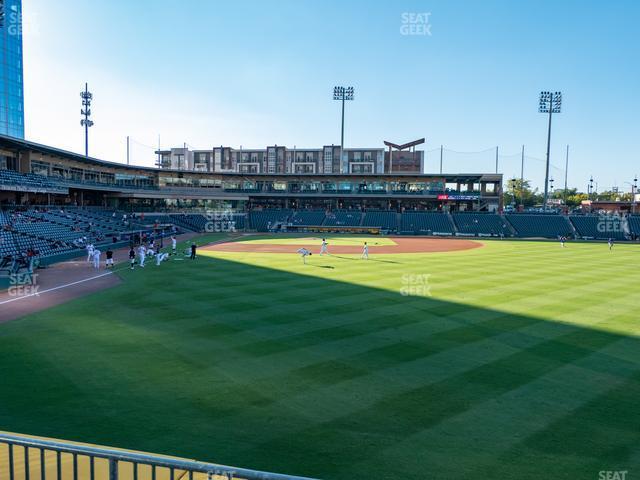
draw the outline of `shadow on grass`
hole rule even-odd
[[[551,472],[562,472],[575,478],[592,478],[599,470],[638,469],[640,437],[640,375],[640,342],[633,337],[427,297],[405,296],[401,293],[199,255],[198,262],[178,262],[152,275],[129,274],[126,285],[0,327],[0,363],[3,373],[0,395],[0,423],[3,429],[201,459],[252,468],[331,479],[378,478],[548,478]]]

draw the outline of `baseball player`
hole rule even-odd
[[[298,253],[300,254],[303,260],[303,264],[306,264],[306,256],[311,256],[312,254],[309,250],[303,247],[303,248],[298,249],[297,252]]]
[[[94,247],[93,244],[89,243],[86,247],[87,255],[87,263],[91,263],[93,260]]]
[[[143,264],[145,263],[146,251],[144,244],[141,244],[138,249],[139,263],[140,266],[142,267],[146,266]]]
[[[322,241],[320,253],[320,255],[327,254],[329,254],[327,248],[328,243],[327,243],[325,238],[323,238]]]
[[[362,254],[361,258],[368,259],[368,246],[367,242],[364,242],[364,245]]]
[[[98,249],[96,247],[93,251],[93,265],[95,269],[99,269],[100,267],[100,259],[101,251]]]
[[[133,271],[134,267],[135,261],[136,256],[135,251],[133,246],[131,246],[129,253],[130,267]]]
[[[156,254],[156,265],[159,266],[160,266],[161,262],[166,260],[168,258],[169,254],[164,252],[162,252],[159,250]]]
[[[172,250],[171,255],[176,255],[177,247],[177,241],[175,236],[172,236],[171,238],[171,242]]]
[[[113,259],[113,251],[110,249],[112,248],[107,248],[106,253],[105,251],[106,257],[106,268],[113,268],[114,264]]]

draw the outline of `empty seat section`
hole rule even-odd
[[[454,232],[454,227],[448,215],[444,213],[430,212],[404,212],[401,218],[401,233],[410,234],[417,234],[452,235]]]
[[[500,215],[488,213],[457,213],[452,215],[457,228],[460,233],[469,234],[499,235],[510,236],[511,232],[505,220]]]
[[[556,238],[560,236],[573,236],[573,230],[566,217],[559,215],[545,215],[523,214],[510,214],[505,216],[517,232],[517,236],[525,238],[534,238],[538,237],[547,238]]]
[[[335,211],[327,214],[326,216],[324,225],[329,226],[360,226],[362,219],[362,213],[358,211]]]
[[[365,214],[362,225],[366,226],[377,227],[390,231],[396,232],[398,228],[397,212],[393,211],[367,211]]]

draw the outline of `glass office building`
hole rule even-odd
[[[0,0],[0,134],[24,139],[24,111],[23,78],[22,31],[22,9],[21,0]]]

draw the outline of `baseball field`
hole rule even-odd
[[[320,239],[261,236],[200,249],[197,260],[171,259],[158,267],[151,261],[145,269],[120,268],[118,285],[0,325],[0,430],[74,440],[327,479],[598,479],[601,471],[628,471],[640,476],[640,251],[637,245],[567,244],[521,241],[421,240],[349,237],[328,238],[330,255],[318,256]],[[305,264],[295,250],[302,245],[313,250]],[[368,260],[360,258],[364,241],[371,246]],[[209,235],[197,243],[223,240],[223,236]]]

